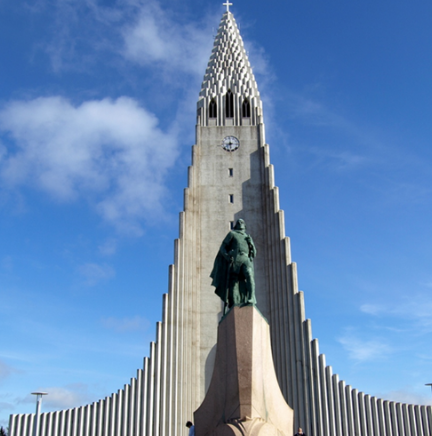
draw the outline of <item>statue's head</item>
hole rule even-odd
[[[244,230],[246,229],[246,225],[244,220],[242,219],[238,219],[234,228],[236,230]]]

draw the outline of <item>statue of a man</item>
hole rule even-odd
[[[225,302],[224,314],[226,311],[227,307],[249,305],[256,305],[253,259],[256,255],[256,249],[251,236],[246,233],[246,226],[243,219],[239,219],[236,224],[233,230],[229,232],[222,243],[217,256],[215,260],[213,269],[210,275],[213,280],[212,285],[216,287],[215,293]]]

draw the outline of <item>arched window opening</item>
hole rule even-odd
[[[225,114],[227,118],[233,118],[234,114],[234,107],[233,109],[234,103],[234,98],[233,94],[229,89],[228,91],[225,98]]]
[[[217,105],[216,101],[212,98],[209,104],[209,118],[217,118]]]
[[[243,101],[242,108],[242,117],[245,118],[250,118],[250,104],[248,99],[247,98]]]

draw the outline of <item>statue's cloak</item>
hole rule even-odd
[[[216,287],[215,292],[224,302],[228,301],[228,286],[227,280],[230,264],[225,258],[220,251],[219,251],[215,259],[213,269],[210,275],[212,279],[212,286]]]

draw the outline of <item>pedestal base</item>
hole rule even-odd
[[[293,436],[293,410],[288,406],[280,390],[275,374],[270,342],[269,325],[254,306],[240,307],[233,308],[219,325],[216,357],[214,370],[209,389],[203,402],[194,415],[196,436]]]

